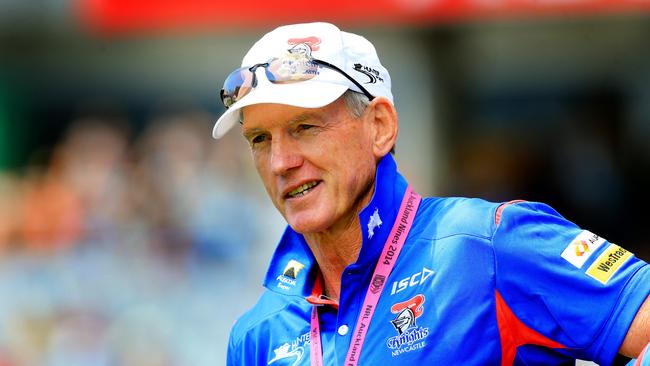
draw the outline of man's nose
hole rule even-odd
[[[289,172],[289,171],[302,165],[303,161],[303,157],[297,144],[298,143],[289,137],[275,137],[271,144],[271,167],[272,171],[275,175],[282,176]]]

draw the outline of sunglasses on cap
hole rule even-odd
[[[260,67],[264,68],[266,77],[271,83],[278,84],[286,84],[310,80],[319,74],[319,70],[324,67],[334,70],[344,76],[360,89],[369,100],[373,100],[374,96],[370,93],[357,81],[345,72],[336,66],[327,62],[313,58],[303,54],[289,54],[282,58],[274,58],[264,63],[257,64],[249,67],[243,67],[236,70],[229,74],[220,93],[222,102],[227,109],[236,102],[240,100],[257,86],[256,70]]]

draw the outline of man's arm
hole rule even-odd
[[[632,358],[636,358],[642,350],[650,341],[650,296],[648,296],[639,310],[636,315],[619,350],[619,353]]]

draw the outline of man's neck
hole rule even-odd
[[[346,267],[357,261],[363,243],[359,216],[359,212],[368,205],[374,194],[375,184],[374,179],[369,182],[366,188],[347,216],[328,229],[317,233],[302,233],[314,256],[323,277],[323,285],[324,295],[338,302],[340,298],[342,274]],[[375,171],[371,175],[375,177]]]
[[[356,261],[360,252],[362,243],[362,236],[357,215],[355,218],[342,230],[333,233],[329,232],[310,234],[305,234],[304,236],[318,264],[324,280],[324,294],[328,297],[337,301],[339,300],[342,274],[345,268]]]

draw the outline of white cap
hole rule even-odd
[[[387,70],[381,65],[374,46],[362,36],[342,31],[331,23],[308,23],[282,26],[268,33],[255,43],[242,60],[242,67],[264,63],[273,58],[281,57],[287,53],[308,52],[313,58],[327,62],[338,67],[361,84],[374,97],[382,96],[388,98],[393,103],[390,77]],[[352,82],[335,70],[323,67],[317,76],[309,80],[295,83],[275,84],[268,81],[260,69],[256,72],[258,83],[254,89],[226,110],[216,123],[213,130],[213,137],[218,139],[239,121],[241,108],[252,104],[269,103],[283,104],[306,108],[318,108],[329,104],[336,100],[348,89],[361,92]]]

